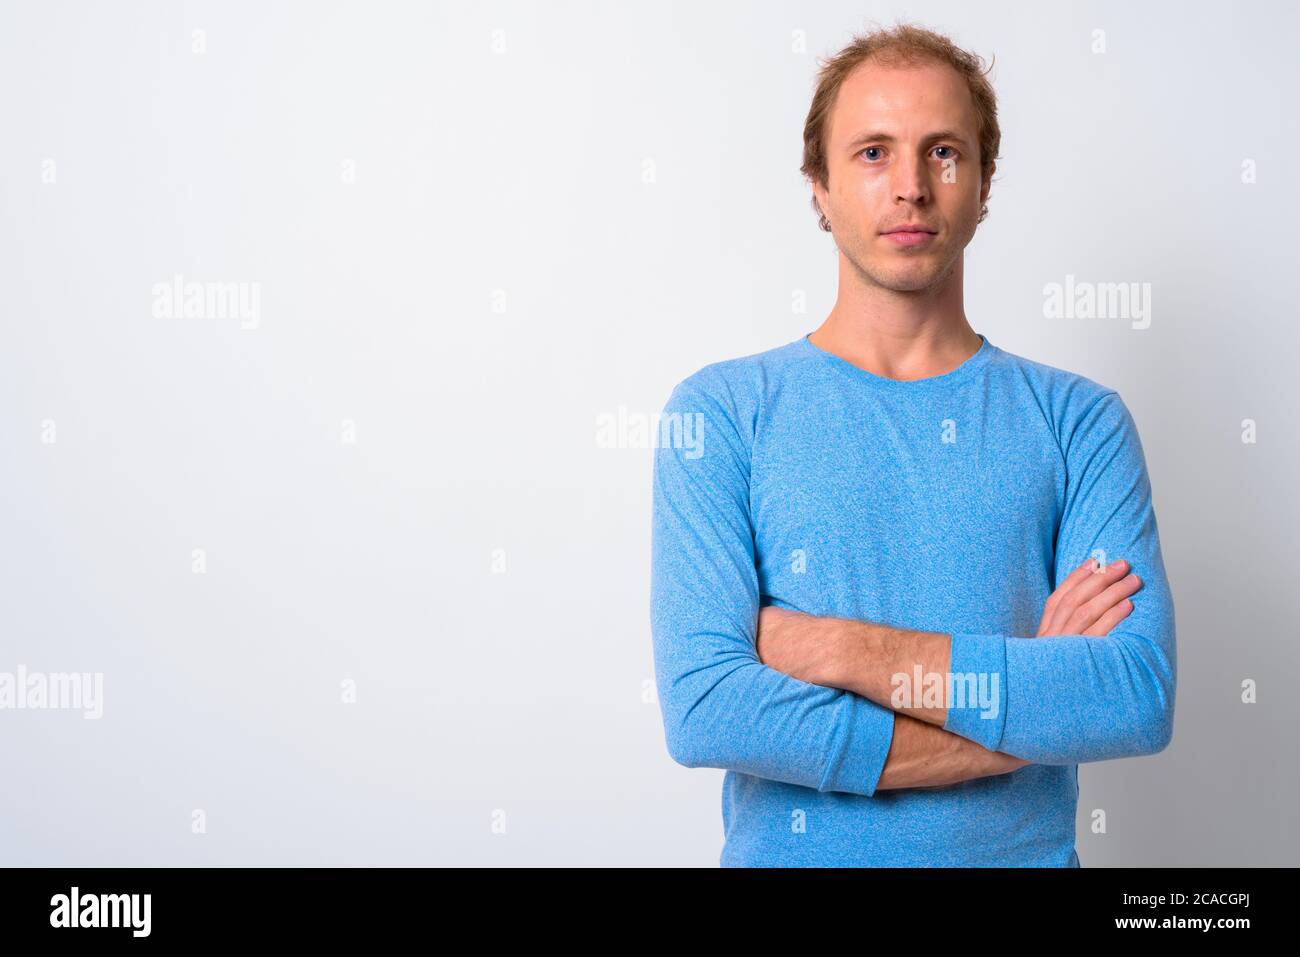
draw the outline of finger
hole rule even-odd
[[[1042,628],[1044,634],[1061,634],[1066,621],[1077,607],[1079,595],[1077,589],[1096,580],[1097,576],[1106,574],[1107,568],[1102,568],[1095,559],[1089,558],[1074,571],[1049,598],[1045,610]]]
[[[1097,598],[1093,600],[1097,607],[1103,612],[1141,589],[1143,583],[1140,577],[1135,573],[1131,573],[1104,590]]]
[[[1064,598],[1064,602],[1072,603],[1076,609],[1098,595],[1106,588],[1122,577],[1128,570],[1128,563],[1123,559],[1117,559],[1106,566],[1080,580]]]
[[[1117,560],[1082,578],[1058,603],[1053,612],[1049,634],[1078,634],[1077,630],[1072,630],[1071,621],[1081,607],[1121,577],[1128,568],[1128,564],[1123,558]],[[1093,622],[1104,609],[1099,609],[1096,616],[1082,623],[1085,627]]]
[[[1109,609],[1141,588],[1141,579],[1135,574],[1131,574],[1112,585],[1077,609],[1068,624],[1068,634],[1080,634],[1097,622]]]
[[[1038,632],[1039,637],[1044,634],[1046,627],[1051,620],[1055,609],[1065,594],[1096,570],[1096,560],[1090,557],[1074,569],[1066,579],[1059,584],[1046,601]]]
[[[1087,636],[1104,637],[1121,621],[1130,614],[1134,606],[1130,599],[1126,598],[1113,606],[1098,619],[1096,623],[1081,633]]]

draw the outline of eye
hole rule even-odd
[[[957,152],[955,149],[949,146],[937,146],[935,150],[948,150],[951,155],[949,156],[941,156],[940,159],[956,158]]]
[[[879,153],[881,149],[880,147],[872,146],[864,149],[859,155],[867,156],[868,160],[874,160],[875,157],[866,155],[873,152]]]

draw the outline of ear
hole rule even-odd
[[[829,206],[829,197],[828,190],[819,183],[813,180],[812,187],[814,197],[822,215],[826,216]]]
[[[980,196],[980,204],[983,205],[987,200],[990,193],[992,177],[996,171],[996,163],[994,163],[991,168],[987,177],[983,179]]]

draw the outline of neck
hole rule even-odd
[[[813,344],[879,376],[902,380],[926,378],[946,374],[962,364],[979,350],[981,341],[964,314],[961,263],[959,259],[949,276],[934,287],[916,291],[896,291],[858,277],[842,261],[839,293],[834,307],[822,325],[808,337]]]

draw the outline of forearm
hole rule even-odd
[[[908,717],[942,728],[947,719],[947,709],[951,648],[951,635],[944,633],[920,631],[855,620],[829,619],[841,636],[834,646],[839,650],[836,686],[850,691]]]
[[[893,740],[876,790],[912,788],[941,788],[968,780],[1007,773],[1032,763],[1000,752],[991,751],[978,744],[925,722],[902,714],[895,714]]]
[[[898,713],[941,727],[947,719],[947,674],[949,667],[951,640],[948,634],[898,628],[860,620],[812,615],[769,606],[761,611],[757,643],[760,659],[769,666],[804,681],[845,690]]]
[[[1157,753],[1171,740],[1175,687],[1174,627],[1172,606],[1163,577],[1152,576],[1146,606],[1103,637],[1075,634],[1028,638],[996,633],[931,633],[866,624],[848,628],[846,665],[833,685],[991,749],[1041,764],[1065,765]]]
[[[1106,636],[1064,635],[1030,639],[998,634],[923,632],[862,621],[797,614],[765,642],[764,662],[803,680],[849,691],[877,705],[960,736],[986,748],[1043,764],[1071,764],[1152,753],[1166,746],[1171,735],[1174,679],[1172,606],[1162,579],[1151,597],[1157,610],[1148,624],[1114,629]]]

